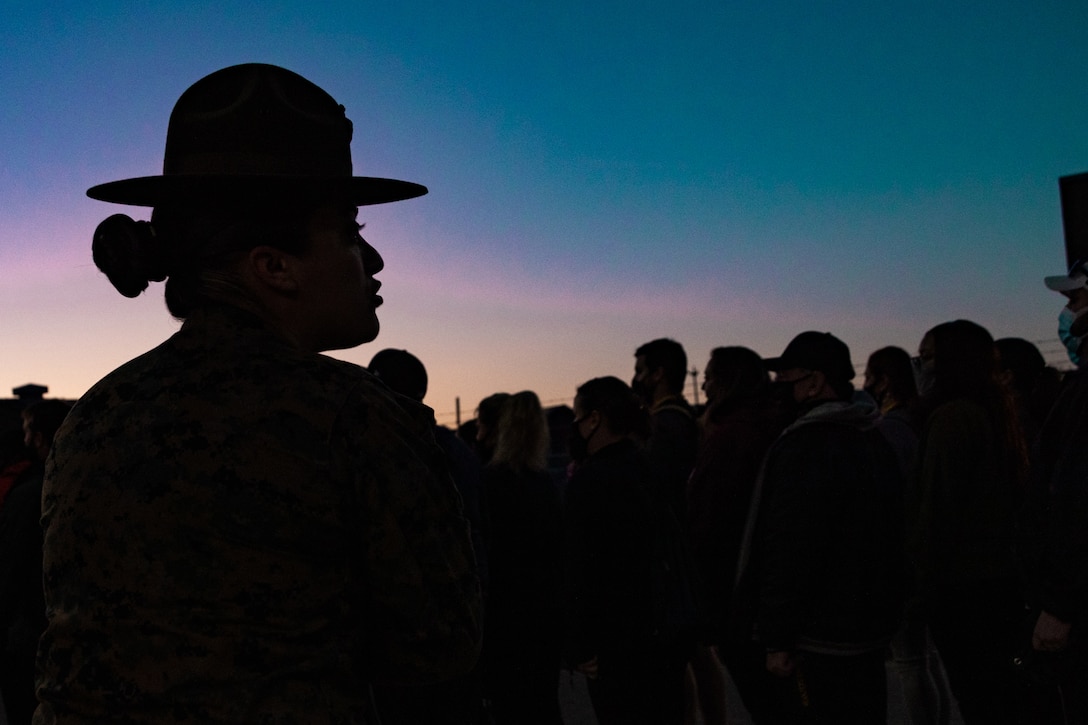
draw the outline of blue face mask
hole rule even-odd
[[[1077,336],[1072,333],[1072,328],[1077,319],[1088,312],[1088,307],[1074,313],[1069,307],[1064,307],[1059,315],[1058,335],[1066,349],[1071,362],[1077,367],[1081,367],[1084,360],[1079,353],[1082,344],[1085,340],[1085,336]]]

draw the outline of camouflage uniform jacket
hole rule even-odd
[[[45,591],[49,624],[38,651],[38,723],[345,723],[370,722],[370,681],[420,682],[442,679],[470,669],[478,653],[480,600],[467,524],[429,425],[430,410],[394,394],[359,366],[296,350],[240,309],[218,308],[193,315],[167,342],[109,374],[79,401],[59,433],[47,467],[43,501]]]

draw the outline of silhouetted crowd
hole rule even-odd
[[[662,338],[637,348],[632,385],[607,376],[577,387],[573,409],[544,410],[534,392],[498,393],[480,401],[476,418],[455,431],[431,425],[465,509],[484,593],[483,649],[475,669],[459,678],[428,686],[378,684],[374,698],[383,723],[560,723],[559,678],[565,668],[583,673],[600,723],[725,723],[724,666],[755,722],[885,722],[887,668],[895,673],[911,723],[947,723],[954,701],[966,723],[1079,722],[1085,711],[1082,649],[1076,633],[1088,590],[1084,451],[1088,404],[1079,370],[1061,377],[1025,339],[993,337],[976,323],[956,319],[926,332],[915,357],[894,346],[870,354],[860,391],[847,345],[828,333],[803,332],[774,360],[739,346],[714,348],[703,375],[706,404],[694,409],[682,396],[688,361],[681,344]],[[9,723],[29,723],[34,707],[34,658],[46,620],[41,588],[42,534],[39,524],[44,462],[69,406],[45,400],[24,411],[24,446],[9,446],[0,479],[0,621],[5,638],[0,684]],[[428,385],[425,366],[407,351],[389,349],[375,355],[368,370],[398,394],[422,403]]]
[[[1041,641],[1047,620],[1078,621],[1087,563],[1084,486],[1065,483],[1080,455],[1070,439],[1084,424],[1050,413],[1063,382],[1031,342],[1013,337],[995,341],[980,325],[956,319],[925,333],[916,356],[889,346],[870,355],[859,391],[848,348],[829,333],[800,334],[778,359],[764,360],[744,346],[713,349],[703,375],[707,404],[696,411],[682,397],[688,359],[678,342],[658,339],[638,348],[631,387],[611,377],[592,380],[577,389],[572,421],[548,421],[534,393],[496,394],[480,402],[477,418],[459,432],[483,465],[478,492],[464,497],[485,541],[477,557],[486,565],[484,650],[477,676],[490,716],[497,722],[559,722],[556,681],[563,665],[584,672],[601,723],[658,722],[725,722],[723,663],[755,722],[885,722],[887,667],[896,673],[911,723],[948,722],[954,700],[966,723],[1077,722],[1084,707],[1077,643]],[[548,431],[568,438],[569,461],[548,459]],[[372,364],[371,369],[389,383],[397,373]],[[458,479],[463,495],[477,478]],[[1074,388],[1080,373],[1069,373],[1066,388]]]
[[[638,348],[632,386],[610,376],[578,387],[571,418],[547,417],[535,393],[495,394],[480,402],[476,419],[456,433],[433,425],[471,526],[485,603],[482,655],[476,669],[460,680],[426,687],[379,686],[376,700],[384,722],[561,723],[557,687],[564,666],[584,672],[600,723],[681,723],[699,711],[704,723],[725,722],[723,662],[755,722],[884,722],[886,666],[897,672],[912,723],[947,722],[953,696],[967,723],[1056,722],[1083,707],[1079,647],[1032,648],[1032,633],[1039,618],[1078,622],[1085,582],[1084,492],[1061,488],[1084,452],[1069,461],[1066,440],[1088,411],[1054,405],[1062,382],[1032,343],[1019,339],[995,340],[979,325],[959,319],[926,332],[916,357],[890,346],[869,356],[860,392],[847,346],[828,333],[802,333],[776,359],[766,360],[742,346],[713,349],[704,374],[705,407],[693,409],[682,396],[688,361],[680,344],[663,338]],[[9,450],[0,479],[0,610],[5,646],[0,686],[10,723],[29,722],[34,706],[34,652],[46,622],[41,590],[41,486],[45,459],[68,406],[46,400],[24,411],[25,447]],[[398,393],[422,402],[427,386],[426,368],[407,351],[382,350],[368,369]]]
[[[1077,370],[1060,378],[1024,340],[997,340],[978,324],[956,319],[925,332],[916,355],[888,347],[870,355],[860,391],[848,346],[828,332],[802,332],[774,359],[738,346],[713,349],[703,377],[707,406],[695,411],[682,396],[688,357],[675,340],[655,339],[634,350],[634,378],[596,377],[575,387],[572,409],[544,411],[534,392],[497,393],[481,401],[473,424],[455,432],[435,424],[423,363],[405,350],[382,350],[366,369],[320,354],[368,343],[378,337],[382,257],[361,235],[358,207],[421,197],[428,189],[412,182],[354,175],[350,149],[354,128],[343,106],[316,84],[284,68],[250,62],[216,71],[186,89],[171,113],[162,174],[107,182],[87,190],[97,200],[152,208],[150,222],[114,213],[96,228],[91,249],[95,264],[127,298],[163,281],[166,306],[182,326],[172,337],[101,378],[74,406],[45,400],[22,411],[23,432],[5,440],[0,467],[0,710],[11,725],[251,723],[525,725],[562,723],[557,691],[563,669],[580,672],[601,725],[723,724],[726,670],[756,723],[884,723],[889,667],[896,673],[912,723],[947,723],[954,704],[968,723],[1088,723],[1083,629],[1088,603],[1088,358],[1088,268],[1079,264],[1045,283],[1067,297],[1058,332]]]
[[[1061,418],[1062,377],[1026,339],[995,339],[978,324],[956,319],[925,332],[915,356],[894,346],[870,354],[859,390],[849,349],[830,333],[803,332],[774,360],[739,346],[714,348],[704,371],[705,405],[693,409],[682,395],[688,360],[680,343],[662,338],[637,348],[632,385],[607,376],[577,387],[571,418],[547,417],[533,392],[489,395],[458,434],[482,468],[456,479],[484,543],[476,555],[485,574],[484,652],[466,691],[483,701],[489,723],[560,723],[557,681],[563,667],[583,672],[600,723],[725,723],[725,667],[755,723],[885,723],[890,670],[911,723],[948,723],[955,706],[966,723],[1082,722],[1085,689],[1077,641],[1047,641],[1047,621],[1079,622],[1088,571],[1084,479],[1072,491],[1066,481],[1082,453],[1070,439],[1088,420]],[[421,400],[427,384],[423,365],[406,351],[385,350],[369,368],[390,385]],[[424,698],[426,713],[400,699],[404,722],[445,721],[449,703]],[[1066,374],[1066,397],[1081,374]]]

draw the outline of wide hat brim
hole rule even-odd
[[[1088,277],[1081,275],[1055,275],[1044,277],[1044,284],[1048,289],[1059,292],[1066,292],[1088,287]]]
[[[297,74],[274,65],[249,63],[221,69],[199,80],[183,93],[172,111],[168,127],[162,174],[116,181],[91,187],[86,194],[97,200],[139,206],[158,206],[169,203],[281,203],[293,200],[312,201],[323,198],[359,206],[398,201],[426,194],[426,187],[406,181],[354,175],[350,145],[354,130],[343,106],[317,85]]]
[[[427,187],[413,182],[377,177],[336,177],[191,174],[138,177],[99,184],[87,190],[87,196],[96,200],[128,205],[154,207],[168,203],[187,202],[208,202],[216,200],[285,200],[293,198],[332,198],[356,206],[380,204],[415,198],[428,193]]]

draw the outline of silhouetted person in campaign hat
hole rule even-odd
[[[1051,687],[1060,706],[1037,718],[1037,723],[1058,724],[1088,722],[1088,527],[1084,526],[1088,516],[1088,345],[1088,265],[1074,261],[1067,274],[1045,277],[1046,286],[1067,298],[1058,316],[1058,334],[1075,369],[1066,373],[1056,399],[1038,434],[1036,456],[1032,466],[1028,501],[1022,512],[1028,592],[1032,623],[1019,644],[1029,671]]]
[[[353,176],[349,144],[353,128],[342,107],[314,83],[275,65],[247,64],[223,69],[200,80],[182,95],[170,118],[163,175],[107,183],[88,190],[93,199],[155,208],[149,224],[116,214],[98,226],[93,243],[94,261],[125,296],[136,296],[152,281],[166,280],[166,305],[184,324],[170,339],[103,378],[76,404],[56,440],[46,472],[43,499],[45,593],[50,622],[39,647],[38,723],[299,722],[372,722],[371,681],[436,681],[469,670],[478,654],[480,596],[465,519],[430,429],[431,411],[394,395],[362,368],[318,354],[367,342],[377,336],[381,256],[360,235],[356,207],[420,196],[427,189],[409,182]]]

